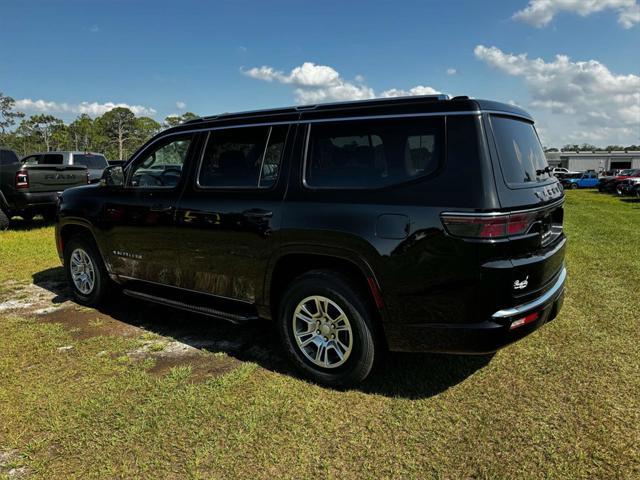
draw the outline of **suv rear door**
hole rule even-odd
[[[563,267],[565,239],[563,232],[563,191],[559,182],[551,173],[533,123],[523,118],[494,114],[485,114],[485,122],[494,169],[495,182],[502,210],[512,212],[513,217],[526,224],[525,233],[509,237],[508,250],[512,265],[511,290],[512,297],[521,303],[541,294],[552,285]]]
[[[181,267],[184,271],[181,287],[222,297],[253,303],[260,302],[267,264],[279,241],[278,233],[282,216],[282,202],[287,185],[288,175],[286,159],[297,127],[286,125],[249,126],[215,129],[206,133],[206,143],[197,167],[180,201],[177,213],[177,223],[182,234]]]

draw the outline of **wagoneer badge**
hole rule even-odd
[[[528,283],[528,276],[523,280],[522,281],[516,280],[514,283],[514,289],[523,289],[527,287]]]

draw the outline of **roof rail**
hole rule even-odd
[[[303,105],[280,108],[262,109],[238,112],[231,113],[227,112],[215,115],[200,117],[184,122],[184,124],[190,124],[205,121],[213,120],[226,117],[238,117],[263,114],[290,113],[313,110],[320,108],[329,108],[342,106],[368,104],[397,102],[408,101],[445,101],[451,98],[445,94],[434,94],[432,95],[417,95],[381,98],[374,98],[362,100],[356,100]],[[456,99],[461,99],[466,97],[456,97]]]

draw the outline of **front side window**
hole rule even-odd
[[[191,138],[183,138],[175,139],[157,148],[149,154],[144,153],[141,161],[136,161],[130,174],[129,186],[137,188],[174,188],[179,182],[181,177],[191,141]]]
[[[532,123],[503,116],[491,115],[491,121],[497,146],[500,163],[506,184],[515,185],[544,181],[551,177],[543,149]]]
[[[376,188],[400,183],[434,173],[441,164],[444,153],[443,119],[438,118],[395,119],[360,121],[349,121],[313,124],[310,128],[305,174],[306,186],[324,188]]]
[[[275,184],[279,174],[281,159],[288,126],[274,126],[272,127],[246,127],[211,131],[204,153],[198,178],[199,187],[217,188],[267,188]]]

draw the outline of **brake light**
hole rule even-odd
[[[15,188],[18,189],[28,188],[29,186],[29,181],[28,172],[26,171],[17,171],[15,177]]]
[[[487,215],[483,215],[446,213],[441,215],[443,224],[448,233],[454,236],[466,238],[487,239],[496,239],[525,234],[536,220],[536,213],[493,214]]]

